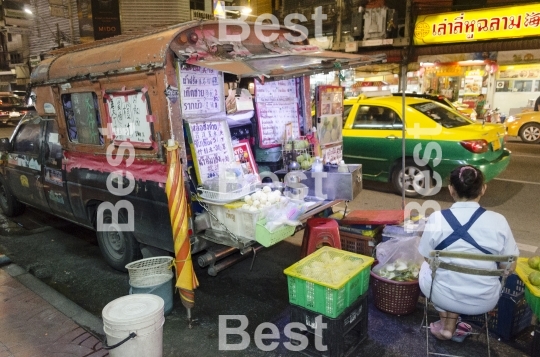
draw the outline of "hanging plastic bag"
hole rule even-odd
[[[378,244],[376,250],[376,256],[378,263],[373,269],[374,273],[384,278],[399,281],[411,281],[418,280],[418,274],[424,258],[418,251],[418,247],[420,240],[420,236],[412,236],[396,239],[391,239],[385,242]]]

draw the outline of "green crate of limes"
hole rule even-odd
[[[336,318],[360,296],[366,292],[369,286],[370,268],[374,260],[374,258],[325,246],[284,270],[287,276],[289,297],[289,302],[332,318]]]

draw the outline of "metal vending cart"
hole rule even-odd
[[[298,226],[285,226],[271,233],[265,229],[258,213],[242,208],[245,196],[254,194],[265,186],[247,181],[238,186],[223,188],[224,175],[222,163],[232,162],[235,154],[226,123],[236,120],[235,116],[255,117],[259,143],[264,148],[287,147],[286,140],[297,142],[306,141],[316,123],[311,115],[310,75],[381,62],[383,58],[324,51],[310,44],[299,32],[282,27],[262,27],[276,36],[271,42],[258,38],[255,24],[248,24],[250,32],[242,41],[234,41],[238,23],[234,21],[213,22],[208,20],[184,32],[170,44],[176,55],[183,59],[178,68],[181,80],[179,85],[180,101],[184,105],[182,115],[185,125],[195,173],[191,175],[193,192],[192,199],[210,218],[205,221],[195,216],[195,234],[192,238],[192,253],[208,251],[197,258],[200,267],[208,267],[208,274],[213,275],[237,262],[250,256],[255,257],[257,251],[293,235],[310,218],[343,201],[351,200],[361,191],[361,167],[350,165],[348,172],[337,172],[337,165],[325,167],[325,171],[330,176],[328,181],[338,182],[342,190],[334,190],[325,198],[315,197],[314,187],[317,181],[311,173],[309,164],[299,171],[305,175],[299,183],[305,185],[306,211],[297,218]],[[331,148],[333,161],[341,151],[331,145],[342,141],[340,135],[314,149],[323,136],[314,141],[309,141],[310,151],[318,151],[328,157]],[[193,100],[193,93],[210,93],[211,100],[198,107],[198,102]],[[248,88],[254,88],[253,104],[246,103],[244,93]],[[231,82],[232,75],[237,86],[236,90],[222,89],[225,82]],[[288,185],[286,179],[284,184],[269,185],[273,191],[287,189]],[[277,171],[278,177],[274,182],[283,180],[288,171]],[[219,147],[214,148],[210,138],[218,138]],[[340,110],[332,112],[336,117],[342,115]],[[335,133],[342,127],[336,124]],[[295,160],[300,156],[299,152],[294,155]],[[219,245],[210,247],[211,243]]]

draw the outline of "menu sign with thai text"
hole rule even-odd
[[[483,10],[469,10],[461,12],[444,13],[419,16],[416,22],[414,32],[414,45],[423,45],[495,39],[518,38],[530,36],[538,36],[540,28],[540,14],[537,3],[528,5],[519,5],[508,7],[491,8]]]
[[[208,114],[213,114],[222,112],[224,103],[223,86],[223,77],[221,72],[215,70],[197,66],[183,65],[180,70],[180,92],[182,116],[186,118]]]
[[[342,157],[342,144],[338,144],[336,145],[324,148],[322,150],[323,159],[324,163],[338,164],[343,158]]]
[[[259,146],[263,148],[275,147],[281,145],[285,137],[285,129],[287,124],[292,123],[292,137],[300,137],[299,118],[299,110],[296,79],[268,82],[261,84],[255,80],[255,92],[256,106],[259,128]]]
[[[234,161],[234,156],[229,129],[226,120],[210,120],[206,121],[188,121],[188,140],[190,145],[197,176],[200,184],[211,178],[219,175],[219,169],[220,165]]]
[[[137,147],[149,147],[153,144],[152,128],[153,116],[149,113],[147,105],[148,99],[144,91],[137,92],[133,91],[131,92],[122,92],[112,93],[105,96],[107,108],[108,120],[114,143],[117,145],[123,142],[128,141]]]

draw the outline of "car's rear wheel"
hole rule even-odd
[[[104,258],[110,266],[119,271],[125,272],[128,270],[124,267],[131,262],[141,258],[141,252],[139,244],[136,240],[132,232],[119,229],[118,224],[125,224],[127,221],[119,211],[118,215],[118,220],[112,218],[114,217],[108,209],[103,212],[103,223],[110,224],[111,229],[108,231],[97,231],[97,237],[100,250]]]
[[[402,194],[402,191],[405,190],[405,196],[410,197],[418,197],[423,195],[417,191],[421,189],[425,189],[426,185],[425,186],[426,181],[429,177],[425,178],[424,172],[429,170],[427,167],[418,165],[411,159],[407,159],[405,163],[405,167],[403,170],[401,160],[396,166],[392,174],[392,183],[396,192]],[[403,175],[405,175],[405,180],[403,183]]]
[[[527,143],[536,143],[540,142],[540,124],[533,123],[529,123],[524,125],[521,129],[519,134],[522,140],[523,141]]]
[[[17,200],[6,183],[4,177],[0,176],[0,208],[7,217],[14,217],[19,215],[23,213],[25,209],[25,205]]]

